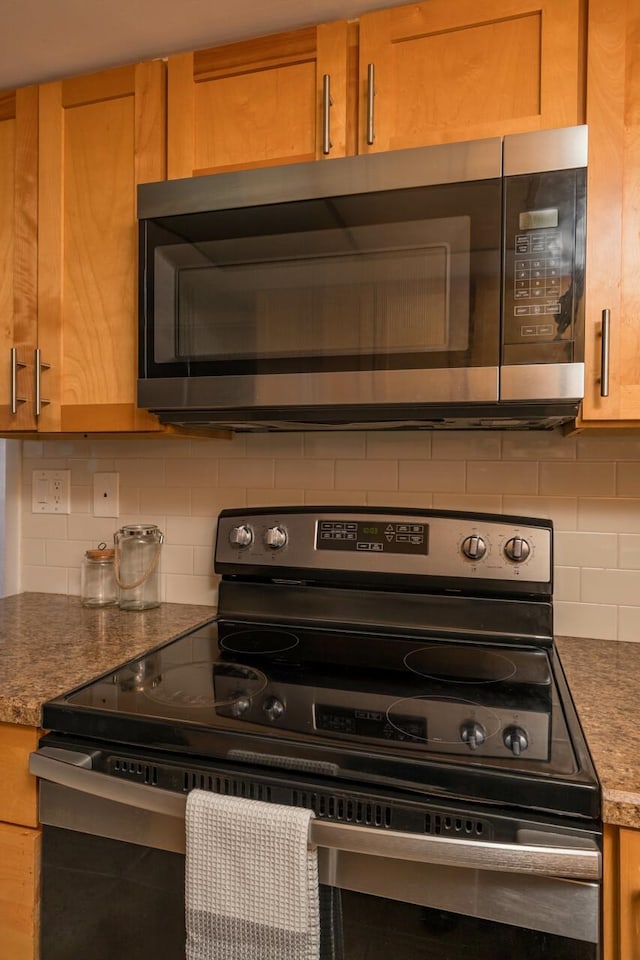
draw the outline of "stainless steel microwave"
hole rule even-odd
[[[227,426],[237,430],[432,428],[549,428],[575,417],[584,391],[584,278],[587,127],[574,127],[484,140],[140,185],[138,195],[140,249],[139,403],[168,423]]]

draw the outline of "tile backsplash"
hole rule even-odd
[[[124,523],[156,523],[166,534],[161,563],[162,596],[166,601],[215,604],[217,585],[211,566],[217,513],[224,507],[271,505],[326,504],[426,507],[519,514],[552,518],[555,529],[555,625],[557,634],[633,641],[640,640],[640,436],[588,434],[565,438],[556,433],[498,432],[348,432],[238,435],[229,440],[138,439],[23,442],[22,471],[21,590],[79,594],[80,561],[86,549],[103,541],[112,542],[114,531]],[[71,515],[37,515],[31,512],[31,478],[33,469],[71,469]],[[106,471],[120,474],[120,512],[117,520],[92,517],[92,474]]]

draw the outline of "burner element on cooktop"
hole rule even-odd
[[[230,663],[213,663],[208,660],[169,667],[146,685],[144,692],[149,699],[162,704],[174,704],[183,707],[229,707],[232,714],[240,716],[248,707],[249,702],[267,688],[268,680],[264,673],[251,667]],[[223,686],[219,681],[224,678]]]
[[[293,633],[277,629],[249,628],[228,633],[219,638],[219,647],[226,652],[249,655],[268,655],[285,652],[297,648],[300,639]]]
[[[470,651],[469,648],[438,645],[429,645],[409,652],[404,658],[405,665],[412,672],[422,677],[442,682],[469,684],[480,684],[502,682],[510,679],[516,674],[517,666],[508,655],[487,650]]]

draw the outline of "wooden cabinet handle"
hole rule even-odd
[[[323,81],[322,108],[322,149],[323,155],[329,155],[332,146],[330,136],[330,110],[333,103],[330,92],[330,74],[323,74]]]
[[[367,111],[366,134],[366,143],[371,146],[375,140],[374,117],[375,78],[375,64],[369,63],[367,69]]]
[[[10,408],[12,416],[17,414],[18,404],[25,403],[27,398],[17,397],[17,374],[18,368],[24,368],[27,364],[18,360],[17,353],[16,347],[10,349]]]
[[[41,358],[41,350],[36,347],[35,354],[35,416],[39,417],[42,410],[42,406],[49,404],[50,400],[43,398],[41,394],[41,374],[43,370],[50,369],[50,364],[43,362]]]
[[[610,309],[603,309],[602,314],[601,337],[601,365],[600,388],[600,396],[604,398],[609,396],[609,371],[610,349]]]

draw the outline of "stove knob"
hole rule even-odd
[[[274,550],[278,550],[282,548],[286,545],[288,539],[286,530],[282,526],[276,525],[267,530],[265,537],[265,541],[268,546]]]
[[[282,702],[275,697],[268,697],[263,704],[263,710],[269,720],[273,722],[280,718],[284,714],[285,708]]]
[[[251,528],[247,524],[242,524],[233,528],[232,529],[229,535],[229,541],[233,546],[245,547],[249,546],[253,541],[253,533]]]
[[[471,560],[480,560],[485,556],[487,548],[485,540],[481,537],[477,535],[472,535],[465,538],[461,547],[463,555]]]
[[[503,741],[506,747],[517,757],[528,748],[529,744],[528,738],[526,733],[522,728],[515,726],[507,728],[504,732],[503,737]]]
[[[469,721],[463,724],[460,729],[460,736],[463,742],[467,744],[471,750],[475,750],[484,743],[486,736],[486,730],[480,723]]]
[[[234,718],[239,718],[248,712],[251,703],[249,698],[241,695],[232,703],[230,712]]]
[[[504,547],[504,553],[508,559],[515,563],[521,563],[527,560],[530,554],[530,545],[527,540],[519,536],[516,536],[507,541]]]

